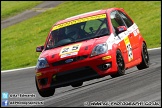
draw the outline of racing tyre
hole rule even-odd
[[[149,67],[149,57],[146,44],[144,43],[143,42],[141,55],[142,57],[142,62],[138,65],[137,66],[137,67],[139,70],[144,69]]]
[[[123,57],[120,51],[118,50],[117,49],[116,56],[116,61],[118,70],[116,74],[109,75],[112,77],[113,78],[126,74],[125,73],[125,65]]]
[[[44,97],[48,97],[53,95],[55,93],[55,89],[51,89],[43,90],[44,91],[39,90],[37,83],[36,78],[35,79],[36,87],[38,92],[40,95],[40,96]]]
[[[83,85],[83,82],[80,82],[76,83],[70,85],[73,87],[78,87]]]

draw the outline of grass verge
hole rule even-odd
[[[30,9],[39,4],[43,2],[41,1],[1,1],[1,20],[3,20],[7,18],[15,15],[24,11],[28,9]]]

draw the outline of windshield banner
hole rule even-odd
[[[53,27],[52,31],[55,30],[59,29],[60,28],[61,28],[75,24],[88,21],[91,20],[99,19],[102,18],[106,18],[106,14],[99,14],[101,15],[92,16],[84,18],[82,18],[74,20],[60,24]]]

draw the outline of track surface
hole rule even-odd
[[[7,27],[15,24],[30,18],[39,14],[46,11],[48,9],[50,9],[54,7],[63,2],[64,1],[44,1],[44,2],[30,10],[27,10],[23,12],[22,13],[12,17],[5,20],[1,21],[1,30]]]
[[[104,77],[99,79],[95,79],[90,81],[84,82],[83,86],[75,88],[73,88],[70,86],[59,88],[57,88],[55,93],[54,96],[49,97],[45,98],[40,97],[40,96],[37,91],[35,85],[34,77],[35,73],[34,69],[18,70],[19,71],[7,72],[1,73],[1,91],[3,92],[7,92],[10,94],[17,94],[21,93],[28,94],[34,94],[37,96],[34,98],[9,98],[9,101],[43,101],[45,105],[39,105],[38,107],[46,106],[47,107],[68,107],[70,106],[75,107],[80,107],[86,106],[88,102],[98,101],[99,102],[111,102],[111,103],[115,101],[122,102],[120,101],[137,102],[143,102],[149,107],[151,106],[148,104],[154,104],[153,102],[160,104],[160,105],[156,105],[153,107],[157,107],[161,106],[161,48],[157,50],[153,50],[149,51],[150,59],[150,67],[146,69],[142,70],[137,70],[137,68],[136,67],[126,70],[126,75],[120,77],[114,78],[112,78],[109,76]],[[116,104],[120,104],[116,106],[121,106],[121,103]],[[16,107],[19,105],[14,105]],[[20,104],[19,107],[21,106]]]

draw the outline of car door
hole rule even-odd
[[[123,32],[118,33],[118,29],[116,29],[120,26],[124,26],[127,27],[125,23],[120,15],[118,11],[114,10],[116,11],[112,11],[110,14],[111,22],[114,29],[114,34],[116,35],[115,37],[116,41],[120,48],[123,54],[125,61],[125,63],[129,63],[130,62],[134,59],[134,55],[132,49],[132,45],[131,45],[132,43],[130,39],[128,38],[132,37],[129,35],[131,35],[127,30]]]
[[[132,46],[132,50],[134,55],[133,57],[135,57],[132,59],[136,60],[140,55],[136,52],[139,52],[139,31],[137,25],[134,23],[133,22],[126,14],[120,11],[118,11],[120,16],[124,22],[127,28],[127,30],[129,34],[128,38],[129,38],[131,46]]]

